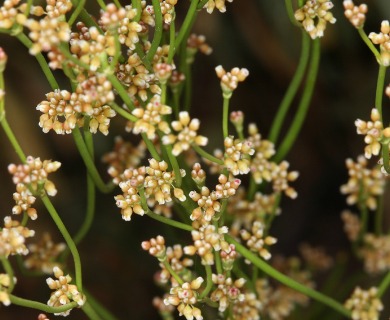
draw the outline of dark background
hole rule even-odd
[[[294,147],[287,157],[291,169],[300,171],[300,177],[293,185],[300,194],[296,200],[282,199],[282,215],[275,220],[271,234],[279,239],[272,252],[289,256],[297,253],[297,248],[302,241],[325,247],[327,252],[334,257],[350,248],[343,231],[339,212],[346,208],[345,199],[339,192],[339,186],[347,181],[345,158],[355,158],[364,151],[363,136],[357,136],[354,121],[358,118],[367,119],[374,105],[376,81],[378,67],[372,54],[361,40],[357,32],[344,18],[341,1],[335,1],[334,13],[338,23],[328,26],[322,41],[322,56],[318,80],[307,119]],[[256,122],[263,137],[267,137],[272,120],[295,69],[299,57],[300,30],[291,26],[284,9],[284,1],[237,0],[227,4],[227,11],[224,15],[216,11],[211,15],[201,11],[194,32],[205,35],[214,50],[211,56],[198,55],[193,70],[193,94],[191,114],[201,120],[201,134],[211,137],[208,150],[222,146],[221,122],[222,100],[219,84],[214,68],[221,63],[227,71],[236,66],[249,68],[250,75],[245,82],[240,84],[231,101],[231,110],[244,110],[248,122]],[[140,242],[160,234],[188,239],[187,235],[173,231],[146,217],[134,216],[131,222],[123,221],[112,197],[121,192],[117,190],[109,195],[99,195],[95,221],[90,232],[79,248],[82,261],[85,287],[120,319],[158,319],[157,315],[151,304],[152,297],[161,293],[153,282],[153,274],[158,268],[157,261],[141,250]],[[36,105],[45,98],[45,94],[51,90],[36,61],[18,41],[6,35],[0,35],[0,44],[9,56],[5,77],[7,117],[26,154],[60,161],[64,165],[52,177],[59,191],[53,201],[70,233],[74,234],[82,222],[85,208],[85,170],[71,136],[58,136],[52,132],[44,134],[38,126],[40,112],[35,110]],[[13,204],[12,195],[14,188],[6,167],[10,163],[19,163],[4,134],[0,130],[0,209],[3,216],[10,215]],[[24,278],[16,271],[19,282],[14,291],[16,295],[44,302],[48,300],[50,292],[45,283],[45,278]],[[100,156],[111,150],[114,135],[125,135],[122,120],[113,119],[108,139],[100,134],[95,135],[97,164],[103,173],[107,170],[99,161]],[[390,7],[386,1],[368,1],[369,12],[365,30],[379,32],[380,22],[390,16]],[[52,235],[56,241],[62,241],[51,219],[41,206],[37,204],[39,219],[28,226],[36,230],[37,239],[46,230],[53,230]],[[36,319],[39,312],[12,306],[0,308],[0,319]],[[87,319],[81,311],[74,309],[68,319]],[[377,284],[379,278],[366,278],[361,286]],[[350,257],[350,269],[361,268],[361,264]],[[385,96],[383,110],[388,115],[389,100]],[[186,7],[187,2],[179,3],[178,20],[183,19],[179,7]],[[287,119],[294,115],[295,102]],[[386,221],[390,218],[387,210],[385,214]],[[384,312],[383,317],[387,319],[389,312]],[[328,319],[326,310],[323,319]],[[60,71],[55,76],[61,77]]]

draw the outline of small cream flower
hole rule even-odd
[[[188,112],[184,111],[179,113],[179,121],[173,121],[171,124],[172,128],[177,132],[177,136],[172,134],[163,136],[162,140],[163,144],[174,144],[172,152],[173,155],[177,156],[184,151],[188,150],[191,144],[193,143],[200,146],[206,146],[208,141],[207,137],[197,135],[197,131],[199,128],[200,123],[198,119],[190,119]]]

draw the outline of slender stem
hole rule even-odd
[[[224,97],[223,100],[223,116],[222,120],[223,126],[223,136],[224,138],[228,137],[228,127],[229,111],[229,107],[230,97]]]
[[[26,162],[26,156],[23,151],[7,121],[5,117],[5,113],[3,113],[3,117],[0,122],[0,123],[8,138],[19,158],[23,163]],[[1,115],[0,113],[0,117],[1,119]]]
[[[5,256],[1,256],[0,258],[5,272],[6,272],[9,277],[10,281],[10,283],[8,287],[8,293],[10,293],[13,291],[15,283],[13,269],[9,261]]]
[[[184,96],[184,109],[185,111],[189,111],[190,109],[191,100],[192,96],[192,73],[191,64],[187,62],[185,65],[184,72],[185,77]]]
[[[177,49],[190,31],[190,30],[195,19],[195,18],[197,11],[197,6],[199,2],[199,0],[192,0],[186,16],[178,34],[175,41],[175,49]]]
[[[381,117],[381,121],[382,119],[382,103],[384,91],[385,78],[387,67],[380,65],[379,68],[377,83],[376,90],[375,103],[375,107],[378,111]]]
[[[115,75],[109,74],[108,73],[107,78],[111,83],[123,101],[130,110],[134,110],[134,104],[132,100],[123,86],[119,81]]]
[[[147,70],[153,73],[153,68],[151,63],[147,58],[141,45],[142,44],[138,42],[135,44],[135,48],[134,51],[139,57],[141,59]]]
[[[209,0],[201,0],[198,5],[197,8],[199,10],[203,9],[203,8],[207,3]]]
[[[147,137],[146,133],[141,133],[141,135],[147,147],[147,148],[151,154],[152,157],[158,161],[161,161],[161,158],[157,151],[155,146],[151,140]]]
[[[252,174],[250,176],[249,187],[247,193],[247,199],[251,201],[252,201],[255,194],[257,190],[258,186],[255,181]]]
[[[103,0],[97,0],[97,2],[102,9],[105,10],[106,9],[106,5]]]
[[[57,227],[61,233],[66,242],[66,243],[70,250],[73,257],[75,268],[75,279],[76,285],[79,291],[82,291],[82,272],[80,256],[75,243],[69,233],[62,221],[53,205],[45,192],[41,197],[42,201],[49,212],[51,216]]]
[[[213,286],[212,275],[212,269],[210,265],[205,265],[206,275],[206,286],[205,288],[199,297],[199,299],[202,299],[208,295],[211,290]]]
[[[68,60],[80,67],[88,71],[90,70],[90,66],[87,64],[83,62],[72,54],[69,50],[68,44],[64,42],[62,42],[59,47],[60,50]]]
[[[292,24],[298,27],[300,27],[300,25],[295,18],[293,5],[291,0],[285,0],[285,3],[288,16]]]
[[[33,0],[28,0],[27,3],[27,5],[25,9],[24,14],[26,17],[30,14],[30,12],[33,2]]]
[[[52,89],[54,90],[59,88],[59,86],[55,78],[46,61],[42,53],[39,53],[35,55],[35,56],[42,70]],[[24,34],[23,33],[19,33],[16,37],[29,49],[32,47],[32,43],[30,39]]]
[[[170,64],[172,63],[175,51],[176,51],[175,42],[175,20],[173,20],[170,25],[169,32],[169,49],[167,63]],[[175,13],[174,14],[175,16]]]
[[[362,39],[372,52],[376,58],[376,59],[378,62],[378,64],[381,60],[381,56],[379,52],[371,41],[368,37],[363,28],[358,28],[359,35],[360,35]]]
[[[381,282],[378,288],[378,292],[377,294],[379,298],[385,293],[388,288],[390,284],[390,272],[388,272]]]
[[[162,262],[163,265],[168,271],[172,276],[179,284],[179,285],[183,285],[184,283],[184,282],[180,277],[173,269],[169,263],[165,258]]]
[[[58,307],[51,307],[45,304],[38,302],[18,297],[11,294],[9,296],[12,304],[25,307],[39,310],[43,311],[47,313],[61,313],[72,309],[79,306],[76,302],[72,302],[68,304]]]
[[[76,7],[68,21],[69,26],[72,26],[73,24],[76,20],[80,14],[84,7],[86,2],[86,0],[79,0]]]
[[[375,233],[377,236],[381,235],[383,231],[382,228],[384,212],[384,194],[383,194],[379,196],[378,201],[377,209],[375,215]]]
[[[177,159],[172,153],[172,145],[163,145],[162,143],[161,148],[166,150],[168,157],[170,163],[173,169],[175,176],[175,180],[177,187],[181,187],[182,182],[182,178],[180,168]],[[162,132],[158,132],[161,141],[163,134]]]
[[[101,318],[97,312],[88,301],[83,305],[82,311],[87,315],[90,320],[104,320],[106,319]]]
[[[192,144],[192,148],[201,156],[211,161],[220,165],[223,165],[224,163],[225,162],[221,159],[219,159],[210,154],[197,145],[196,144]]]
[[[242,256],[250,261],[257,267],[262,271],[276,280],[289,287],[328,306],[337,311],[341,314],[349,318],[351,317],[351,312],[345,308],[342,304],[331,298],[311,288],[307,287],[283,274],[272,267],[260,258],[251,252],[229,235],[225,235],[225,239],[230,243],[234,244],[237,250]]]
[[[117,0],[113,0],[113,1],[118,8],[121,8],[122,7],[121,3]]]
[[[163,19],[159,0],[152,0],[152,3],[155,16],[155,29],[153,38],[150,49],[149,50],[146,56],[146,57],[149,62],[153,62],[154,56],[160,44],[162,36],[163,30]]]
[[[135,122],[139,119],[119,106],[114,102],[111,102],[110,105],[112,109],[124,118],[132,122]]]
[[[269,136],[269,140],[275,143],[277,142],[280,132],[282,126],[285,119],[287,113],[298,90],[303,78],[309,60],[310,44],[311,41],[309,36],[307,35],[305,31],[302,31],[302,39],[300,59],[295,73],[291,82],[279,107],[276,115],[273,121],[270,132]],[[286,0],[286,2],[291,2],[291,0]]]
[[[86,166],[88,171],[94,182],[98,188],[102,193],[109,193],[114,189],[115,185],[111,184],[110,183],[106,185],[101,178],[97,170],[93,160],[90,155],[81,135],[79,128],[76,127],[72,132],[77,148]]]
[[[101,317],[105,320],[119,320],[105,308],[103,307],[101,303],[100,303],[93,297],[89,291],[84,289],[84,293],[86,294],[88,303],[93,307],[93,309],[97,311]]]
[[[153,219],[154,219],[163,223],[174,227],[180,229],[187,231],[191,231],[193,230],[192,226],[189,225],[184,223],[167,218],[161,215],[155,213],[150,210],[151,209],[146,210],[144,209],[146,212],[147,216],[148,216]]]
[[[136,22],[139,22],[142,13],[141,0],[131,0],[132,4],[132,7],[136,9],[137,11],[136,15],[133,20]]]
[[[287,154],[290,150],[295,141],[302,126],[308,110],[313,93],[319,66],[320,56],[320,43],[319,38],[313,41],[312,55],[308,71],[307,78],[305,88],[300,101],[297,112],[295,116],[292,124],[280,146],[274,158],[274,161],[279,162],[284,159]]]
[[[215,262],[216,270],[218,274],[222,274],[223,272],[222,262],[221,259],[220,252],[214,250],[214,258]],[[219,226],[218,225],[218,221],[215,220],[214,219],[213,224],[216,230],[218,230]]]
[[[388,142],[384,142],[383,144],[382,142],[382,152],[383,164],[384,168],[388,174],[389,172],[390,174],[390,167],[389,150],[389,144]]]

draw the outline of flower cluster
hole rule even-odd
[[[277,242],[276,238],[269,236],[264,237],[264,227],[263,223],[259,221],[255,221],[251,229],[251,233],[244,229],[241,230],[241,236],[246,242],[247,247],[252,251],[256,252],[262,257],[266,260],[270,260],[271,256],[270,252],[268,251],[266,247],[274,244]]]
[[[377,33],[371,32],[368,37],[370,38],[373,43],[380,46],[380,61],[378,61],[381,65],[386,66],[386,67],[390,65],[390,28],[389,21],[385,20],[381,22],[381,26],[380,33]]]
[[[72,301],[76,301],[79,306],[83,306],[85,304],[86,298],[83,294],[79,292],[76,286],[71,284],[72,278],[68,275],[64,276],[63,271],[58,267],[54,267],[53,270],[54,275],[57,280],[51,279],[53,278],[48,278],[46,281],[50,289],[55,290],[51,295],[50,299],[49,299],[47,304],[52,307],[57,307],[62,306],[68,304]],[[54,315],[59,315],[66,316],[70,314],[70,310]]]
[[[166,253],[165,241],[164,237],[160,236],[155,237],[157,238],[152,238],[148,241],[143,241],[141,244],[143,250],[148,251],[151,255],[156,257],[160,260],[161,260],[165,259]]]
[[[250,169],[250,157],[254,154],[255,150],[254,150],[251,142],[247,140],[242,141],[239,139],[233,139],[233,135],[225,138],[224,143],[225,149],[224,160],[224,164],[227,169],[234,175],[245,174],[249,173]]]
[[[362,28],[365,22],[368,9],[367,5],[363,3],[358,6],[354,5],[353,1],[351,0],[344,0],[343,3],[344,9],[345,9],[344,13],[346,17],[351,23],[355,28]]]
[[[326,28],[326,24],[328,23],[335,24],[336,20],[333,15],[329,10],[333,8],[333,2],[326,0],[308,0],[302,8],[298,9],[295,13],[295,18],[301,23],[304,28],[308,33],[312,39],[314,39],[322,37]]]
[[[221,12],[223,13],[226,12],[226,1],[231,2],[233,2],[233,0],[209,0],[204,6],[205,9],[206,7],[207,12],[211,14],[214,10],[215,8]]]
[[[347,236],[350,241],[356,241],[361,231],[361,224],[360,220],[356,214],[354,214],[348,210],[344,210],[341,215],[341,217],[344,223],[344,230]]]
[[[40,191],[40,187],[42,186],[49,196],[54,196],[58,193],[53,182],[47,178],[50,173],[57,171],[61,164],[60,162],[48,160],[41,161],[40,158],[35,158],[31,156],[28,156],[25,164],[18,165],[12,164],[9,165],[8,168],[9,173],[13,175],[13,181],[15,185],[22,184],[27,186],[29,190],[36,192]]]
[[[177,132],[177,135],[171,134],[163,136],[162,140],[163,144],[174,144],[172,152],[173,155],[177,156],[184,151],[188,150],[193,143],[200,146],[206,146],[209,139],[201,135],[197,135],[197,131],[199,128],[200,123],[198,119],[190,119],[188,112],[184,111],[179,113],[179,121],[172,121],[171,125],[173,129]]]
[[[7,306],[11,304],[10,298],[8,292],[8,287],[9,287],[11,283],[11,279],[9,275],[7,274],[1,273],[0,276],[0,302],[4,304],[3,305]],[[15,279],[14,277],[13,282],[16,283],[16,278]]]
[[[377,295],[378,289],[372,286],[369,290],[364,290],[359,287],[356,287],[352,295],[345,303],[346,308],[352,311],[352,320],[370,320],[379,319],[379,314],[383,309],[383,305]]]
[[[133,213],[143,216],[145,212],[143,208],[142,208],[140,195],[138,193],[138,189],[132,185],[130,180],[126,181],[119,182],[119,186],[124,194],[118,195],[113,198],[115,198],[117,207],[121,209],[122,218],[126,221],[130,221]]]
[[[178,285],[171,288],[170,293],[166,299],[164,299],[164,304],[176,306],[180,316],[184,315],[187,320],[191,320],[195,318],[197,320],[202,320],[201,310],[193,305],[197,302],[198,293],[197,291],[200,287],[204,280],[203,278],[199,277],[191,282],[186,282],[181,285]]]
[[[228,308],[231,303],[233,304],[237,301],[242,301],[245,299],[245,295],[241,291],[245,283],[245,279],[241,278],[238,279],[233,282],[232,278],[228,277],[227,279],[224,274],[213,274],[212,279],[213,283],[218,287],[211,293],[210,298],[213,301],[218,302],[219,306],[218,308],[219,312],[224,312]]]
[[[230,72],[226,72],[224,68],[220,65],[215,68],[217,76],[221,79],[221,82],[220,82],[223,93],[226,98],[230,98],[230,97],[232,93],[237,87],[239,82],[243,82],[247,77],[249,75],[249,71],[245,68],[240,69],[236,67],[231,70]]]
[[[349,194],[346,201],[348,205],[358,204],[360,206],[365,205],[371,210],[375,210],[377,207],[377,197],[383,194],[385,183],[384,175],[378,167],[371,169],[367,168],[367,161],[362,155],[358,157],[357,162],[355,162],[351,159],[346,159],[346,164],[350,178],[347,183],[341,186],[340,190],[342,194]]]
[[[367,145],[364,150],[365,150],[365,158],[370,159],[372,155],[379,155],[381,148],[381,143],[382,137],[386,138],[390,138],[390,127],[383,128],[383,124],[381,120],[380,115],[377,109],[373,108],[371,111],[371,121],[365,121],[358,119],[354,122],[357,129],[357,133],[360,135],[365,135],[364,140]]]
[[[366,271],[370,274],[376,274],[384,272],[390,270],[390,235],[375,235],[371,233],[367,233],[363,239],[363,243],[362,247],[359,251],[360,256],[364,259],[364,267]]]
[[[56,258],[66,249],[65,243],[60,243],[56,244],[53,242],[49,233],[45,232],[39,242],[28,245],[28,248],[30,253],[24,262],[26,268],[50,274],[52,273],[55,266],[59,266],[59,263],[55,262]]]
[[[35,208],[31,207],[35,202],[36,198],[32,195],[30,191],[25,184],[19,182],[16,186],[16,191],[13,195],[13,199],[14,199],[16,204],[12,209],[12,213],[18,215],[22,213],[22,212],[26,212],[29,217],[33,220],[37,219],[38,216]]]
[[[12,220],[10,216],[6,216],[4,219],[4,226],[0,232],[0,256],[8,257],[10,255],[27,255],[29,252],[25,244],[26,239],[35,235],[35,231],[31,230],[26,227],[23,227],[18,221]]]

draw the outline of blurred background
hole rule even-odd
[[[364,151],[363,136],[357,136],[354,122],[357,118],[368,119],[374,104],[378,66],[371,53],[361,40],[357,32],[344,18],[341,1],[336,1],[333,13],[337,20],[336,25],[329,25],[321,42],[322,52],[319,75],[307,119],[294,147],[287,157],[291,169],[301,172],[299,178],[293,185],[299,195],[296,200],[282,199],[282,215],[276,219],[271,232],[278,240],[271,253],[289,256],[296,254],[298,246],[304,242],[323,247],[333,257],[351,249],[342,229],[341,211],[346,208],[345,197],[340,195],[339,187],[349,179],[345,167],[345,158],[355,158]],[[222,100],[219,83],[213,68],[221,64],[227,71],[236,66],[248,68],[251,76],[235,90],[231,102],[231,110],[243,110],[247,123],[255,121],[263,137],[267,137],[274,116],[295,70],[300,50],[300,30],[291,26],[284,8],[284,1],[238,0],[227,4],[227,12],[223,14],[216,11],[211,15],[201,11],[193,32],[205,35],[214,52],[209,56],[198,54],[193,70],[193,97],[191,103],[191,114],[201,120],[200,133],[210,137],[209,150],[222,146],[221,120]],[[79,248],[82,261],[85,287],[120,319],[160,319],[151,305],[152,297],[162,294],[153,282],[153,273],[159,269],[157,261],[141,249],[140,243],[159,234],[190,240],[186,234],[164,227],[149,218],[136,216],[129,222],[124,222],[112,196],[120,194],[119,189],[108,195],[98,195],[96,218],[90,232]],[[85,169],[70,135],[58,136],[52,132],[44,134],[38,124],[40,113],[34,108],[51,90],[36,61],[16,39],[0,34],[0,44],[9,56],[5,75],[7,117],[25,152],[30,155],[60,161],[63,167],[52,177],[59,191],[53,201],[70,233],[74,234],[83,221],[85,206]],[[8,163],[19,163],[4,134],[0,130],[0,210],[3,216],[9,215],[13,205],[12,194],[15,188],[7,171]],[[20,280],[15,289],[15,294],[44,302],[48,300],[50,292],[45,283],[45,277],[25,278],[15,271]],[[103,154],[112,150],[114,135],[128,136],[124,131],[124,120],[114,119],[111,123],[110,136],[96,135],[96,163],[107,180],[106,168],[99,160]],[[387,0],[367,0],[369,10],[365,28],[366,32],[379,32],[381,21],[390,17],[390,7]],[[44,208],[37,204],[39,219],[29,226],[35,230],[39,239],[44,231],[51,230],[54,241],[63,241]],[[39,312],[12,306],[0,308],[0,319],[36,319]],[[188,2],[178,4],[178,21],[182,21]],[[362,264],[348,255],[350,270],[361,269]],[[81,311],[74,309],[68,319],[87,319]],[[365,278],[362,287],[376,284],[380,278]],[[337,319],[333,313],[325,311],[323,319]],[[389,99],[385,97],[383,109],[388,116]],[[296,107],[295,102],[288,116],[286,130]],[[54,72],[62,84],[67,85],[60,72]],[[98,13],[92,2],[88,1],[92,12]],[[310,319],[294,315],[289,319]],[[383,319],[388,319],[389,310],[383,313]],[[390,218],[386,210],[386,222]]]

